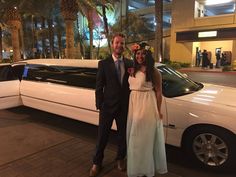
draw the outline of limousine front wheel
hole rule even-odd
[[[192,158],[197,162],[206,167],[213,169],[224,169],[229,167],[232,166],[236,152],[235,146],[235,136],[230,132],[221,128],[217,127],[208,126],[205,126],[194,129],[191,130],[187,136],[185,143],[185,149],[191,158]]]

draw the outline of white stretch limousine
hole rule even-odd
[[[178,72],[162,64],[156,64],[156,66],[162,74],[163,84],[163,103],[162,107],[164,116],[164,120],[166,143],[172,145],[183,148],[189,157],[193,159],[201,165],[214,169],[222,169],[233,165],[235,161],[236,153],[236,89],[217,85],[197,83],[187,78]],[[19,63],[11,64],[0,64],[0,108],[3,109],[23,105],[93,124],[98,125],[98,112],[95,107],[95,95],[94,90],[95,86],[98,61],[94,60],[44,59],[38,59],[34,60],[27,60]]]

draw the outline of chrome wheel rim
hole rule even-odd
[[[206,165],[211,166],[219,166],[226,162],[226,161],[228,158],[228,147],[226,143],[219,137],[213,134],[207,133],[202,133],[204,134],[199,134],[198,136],[194,138],[193,143],[193,149],[194,153],[198,159]]]

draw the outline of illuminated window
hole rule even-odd
[[[195,18],[201,17],[212,16],[227,14],[231,14],[235,12],[235,0],[196,0],[195,3]]]

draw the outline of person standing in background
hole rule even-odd
[[[219,49],[216,53],[216,68],[220,68],[221,58],[221,53]]]
[[[209,64],[209,62],[207,50],[204,49],[203,53],[202,54],[202,68],[207,68]]]
[[[202,59],[202,54],[200,49],[197,53],[196,60],[197,58],[196,62],[196,66],[199,67]]]

